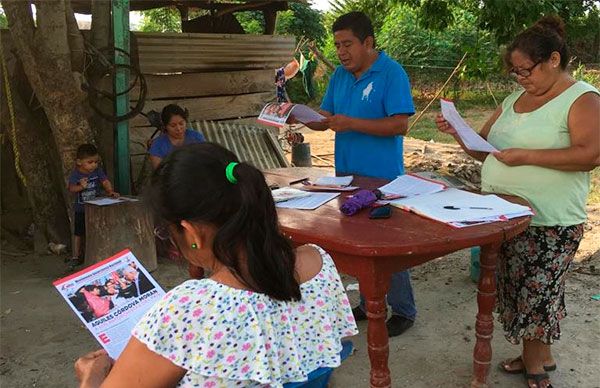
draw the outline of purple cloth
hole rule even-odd
[[[372,204],[377,200],[376,194],[369,190],[360,190],[355,194],[347,199],[340,208],[340,210],[344,215],[351,216],[355,214],[363,208],[368,207]]]

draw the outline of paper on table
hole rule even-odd
[[[498,221],[525,215],[533,215],[529,207],[512,203],[501,198],[495,195],[482,195],[468,192],[456,189],[449,189],[447,190],[423,196],[417,196],[410,198],[400,199],[389,202],[394,206],[413,211],[426,217],[447,223],[455,222],[464,223],[472,221]],[[458,208],[457,210],[445,209],[444,206],[452,206]],[[472,209],[472,207],[492,208],[490,209]]]
[[[349,186],[327,185],[319,185],[307,183],[303,183],[301,190],[313,192],[323,192],[327,191],[332,192],[352,192],[360,188],[357,186]]]
[[[336,177],[329,176],[323,177],[316,179],[315,184],[318,185],[328,185],[347,186],[351,184],[353,180],[353,176],[351,174],[350,176]]]
[[[457,133],[467,148],[474,151],[489,152],[497,152],[498,150],[479,135],[467,124],[457,111],[453,102],[447,100],[441,99],[441,109],[443,117],[455,128]]]
[[[306,197],[310,195],[310,193],[297,189],[289,187],[285,187],[277,189],[271,191],[275,203],[292,200],[296,198]]]
[[[340,195],[340,193],[309,193],[309,195],[305,197],[297,198],[293,199],[283,202],[276,203],[276,207],[280,208],[284,208],[304,210],[312,210],[316,209],[326,203]]]
[[[85,203],[93,204],[99,206],[106,206],[124,202],[128,201],[133,202],[135,202],[139,200],[135,198],[122,197],[116,198],[106,197],[102,197],[104,198],[99,198],[92,200],[85,201]]]
[[[444,184],[425,179],[410,174],[406,174],[397,178],[378,189],[385,194],[393,194],[405,197],[410,197],[419,195],[436,193],[447,188]]]

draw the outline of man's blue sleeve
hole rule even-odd
[[[387,86],[384,99],[384,107],[387,117],[398,114],[406,114],[410,116],[414,114],[415,110],[412,97],[410,84],[408,76],[402,66],[398,65],[393,68],[388,74],[386,86]]]

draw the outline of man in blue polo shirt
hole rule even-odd
[[[352,174],[389,179],[393,179],[404,173],[403,156],[403,139],[408,127],[408,117],[414,114],[414,108],[408,76],[402,66],[375,48],[373,27],[368,17],[363,12],[351,12],[338,18],[333,25],[334,40],[340,64],[332,76],[321,105],[322,113],[328,118],[324,121],[327,127],[335,132],[335,167],[338,174]],[[409,273],[404,271],[393,274],[387,300],[392,309],[392,316],[386,324],[390,338],[399,335],[412,326],[416,316],[416,311]],[[366,320],[364,300],[361,295],[361,304],[353,310],[356,320]]]

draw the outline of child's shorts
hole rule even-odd
[[[74,235],[82,237],[85,236],[85,213],[83,212],[75,212],[74,215]]]

